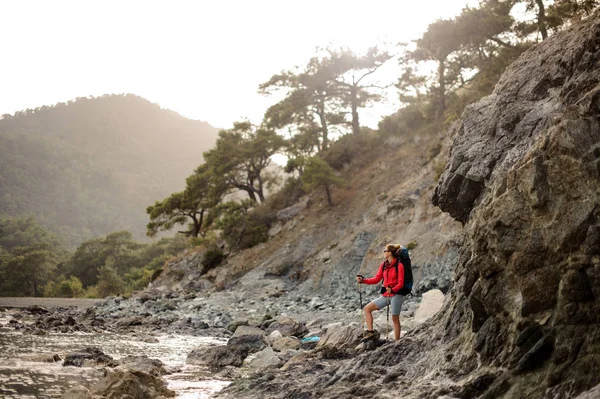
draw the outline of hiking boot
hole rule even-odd
[[[371,331],[368,330],[363,333],[362,341],[365,342],[371,340],[375,340],[379,339],[379,333],[376,331],[375,330]]]

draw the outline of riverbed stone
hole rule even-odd
[[[289,317],[281,317],[273,323],[269,325],[268,332],[276,330],[280,331],[283,336],[290,336],[301,337],[308,332],[308,330],[305,323],[300,322]]]
[[[262,350],[248,357],[244,364],[250,368],[257,369],[261,369],[278,368],[283,365],[283,361],[271,347],[267,347]]]
[[[265,348],[268,344],[265,336],[261,334],[244,334],[246,335],[236,336],[232,337],[227,343],[227,346],[236,350],[240,351],[244,351],[248,353],[254,353],[259,351]]]
[[[50,311],[46,308],[40,305],[34,305],[27,307],[25,310],[30,313],[37,314],[45,314],[49,312]]]
[[[232,321],[232,317],[228,314],[221,314],[214,318],[212,322],[213,326],[216,327],[220,328],[224,328],[229,325]]]
[[[269,343],[272,344],[276,341],[282,338],[283,338],[283,336],[279,330],[275,330],[269,334],[268,338],[267,338]]]
[[[202,346],[195,349],[189,353],[186,359],[186,363],[190,364],[214,367],[236,366],[237,367],[241,366],[243,361],[247,355],[247,351],[224,345],[219,346],[209,347]]]
[[[246,325],[241,325],[236,328],[233,337],[238,337],[246,335],[257,335],[266,336],[266,332],[260,328]]]
[[[239,326],[248,326],[249,324],[248,320],[244,320],[246,319],[242,320],[235,320],[230,323],[229,324],[227,327],[228,330],[234,333],[235,333]]]
[[[128,356],[121,359],[119,361],[120,364],[128,369],[141,371],[145,373],[150,374],[154,376],[161,376],[167,373],[165,366],[163,362],[157,359],[152,359],[145,355],[141,355],[139,356]]]
[[[272,348],[277,352],[283,352],[289,349],[299,349],[301,344],[300,340],[295,337],[282,337],[272,343]]]
[[[175,397],[175,392],[167,388],[165,383],[161,379],[149,374],[136,370],[129,370],[119,368],[115,369],[107,369],[107,375],[95,385],[94,394],[103,396],[109,399],[121,399],[129,397],[140,399],[157,399],[161,397]]]
[[[66,356],[62,366],[70,366],[81,367],[90,365],[101,364],[107,364],[109,365],[115,363],[112,357],[105,354],[98,348],[94,347],[89,347],[77,352],[70,353]]]

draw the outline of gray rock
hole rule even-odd
[[[291,337],[287,337],[283,337],[273,342],[272,345],[273,350],[277,352],[284,352],[289,349],[299,349],[301,345],[299,338]]]
[[[321,348],[327,346],[338,348],[343,348],[354,349],[361,341],[362,329],[360,325],[356,323],[352,323],[345,326],[339,324],[330,326],[325,333],[320,339],[317,345],[317,348]]]
[[[193,328],[196,329],[202,330],[203,329],[207,329],[209,328],[209,324],[207,323],[201,318],[197,316],[195,316],[190,319],[190,323]]]
[[[284,362],[282,360],[274,351],[271,347],[266,347],[261,351],[249,357],[247,362],[243,362],[250,368],[257,369],[261,369],[278,368],[283,365]]]
[[[161,376],[167,373],[164,363],[158,359],[151,359],[144,355],[138,356],[128,356],[118,360],[119,364],[123,366],[128,369],[133,370],[141,371],[145,373],[150,374],[154,376]]]
[[[303,210],[307,208],[310,203],[310,197],[303,197],[298,203],[291,206],[282,210],[278,211],[276,216],[279,221],[286,222],[290,220],[300,213]]]
[[[577,396],[576,399],[596,399],[600,397],[600,384],[598,385],[597,385],[593,388]]]
[[[40,305],[31,305],[25,309],[27,312],[35,314],[45,314],[49,312],[50,311],[46,308]]]
[[[207,347],[203,346],[195,349],[189,353],[186,359],[186,363],[190,364],[214,367],[236,366],[237,367],[241,366],[247,355],[247,351],[240,350],[231,346],[221,345],[223,346]]]
[[[175,397],[175,392],[167,388],[165,383],[160,379],[154,376],[140,371],[132,370],[119,369],[107,369],[107,375],[94,386],[94,394],[103,396],[109,398],[122,398],[157,399],[161,397]]]
[[[291,336],[300,337],[309,331],[308,330],[305,323],[302,323],[288,317],[281,317],[276,321],[269,325],[268,331],[269,333],[277,330],[284,336]]]
[[[271,344],[276,341],[284,337],[283,336],[278,330],[275,330],[271,332],[267,338],[268,338],[268,342]]]
[[[105,354],[98,348],[90,347],[91,348],[86,348],[80,351],[67,354],[64,361],[62,365],[65,366],[73,366],[80,367],[88,365],[99,364],[113,364],[114,362],[113,358]]]
[[[241,352],[252,353],[258,352],[268,346],[268,342],[263,334],[244,334],[246,335],[236,336],[233,337],[227,342],[227,346]]]
[[[232,321],[232,319],[230,315],[226,314],[221,314],[223,315],[218,316],[213,319],[213,326],[215,327],[224,328],[229,325]]]
[[[228,330],[235,333],[235,332],[239,326],[245,326],[249,325],[248,320],[234,320],[236,321],[232,321],[227,327]]]

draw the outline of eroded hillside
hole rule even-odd
[[[382,258],[381,250],[386,243],[413,244],[411,255],[419,284],[418,291],[438,287],[445,291],[449,288],[452,270],[457,260],[461,228],[460,224],[430,204],[438,174],[445,161],[450,140],[443,130],[438,133],[402,138],[389,138],[377,158],[350,166],[346,174],[352,176],[347,188],[334,191],[334,207],[330,208],[323,194],[316,192],[303,199],[291,209],[279,212],[279,223],[271,229],[272,237],[268,242],[229,257],[223,265],[201,276],[200,257],[188,262],[173,262],[156,284],[179,288],[216,287],[220,289],[242,291],[259,295],[272,294],[276,291],[298,291],[304,294],[320,294],[342,298],[356,291],[355,274],[360,273],[367,275],[375,272]],[[182,275],[188,276],[182,284],[177,277]],[[427,279],[420,279],[422,272]]]

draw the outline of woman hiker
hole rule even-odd
[[[383,285],[381,291],[383,295],[366,305],[364,309],[367,327],[367,331],[364,333],[363,340],[367,340],[375,336],[373,329],[373,317],[372,312],[375,310],[380,310],[391,304],[392,319],[394,327],[394,334],[395,340],[399,340],[401,329],[399,317],[404,297],[402,295],[393,293],[400,291],[404,284],[404,265],[396,259],[397,252],[403,248],[399,245],[387,244],[383,252],[385,259],[380,265],[376,276],[371,278],[365,278],[362,276],[357,276],[358,283],[371,284],[376,284],[383,280]]]

